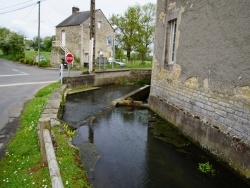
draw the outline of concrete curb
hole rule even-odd
[[[59,112],[62,100],[67,86],[63,85],[59,88],[54,90],[46,104],[46,105],[40,117],[39,121],[38,132],[38,136],[40,144],[40,147],[42,155],[43,160],[42,158],[43,163],[48,165],[49,167],[50,176],[52,185],[53,188],[62,188],[64,187],[62,181],[58,164],[54,151],[53,144],[52,144],[50,128],[48,129],[41,130],[41,126],[43,120],[45,122],[48,121],[49,123],[49,127],[52,126],[60,125],[61,124],[57,117]]]
[[[60,109],[60,107],[62,100],[62,96],[63,96],[67,86],[66,85],[62,85],[60,88],[56,89],[55,89],[50,98],[47,102],[47,103],[42,113],[40,118],[50,118],[51,122],[51,126],[61,125],[60,124],[60,122],[57,117],[58,117],[58,113]]]

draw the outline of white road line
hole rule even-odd
[[[0,75],[0,77],[5,77],[18,76],[25,76],[30,74],[24,73],[21,74],[16,74],[4,75]]]
[[[0,85],[0,87],[6,87],[17,86],[28,85],[43,84],[56,82],[59,80],[55,81],[51,81],[37,82],[33,82],[23,83],[9,84]]]
[[[15,69],[11,69],[14,71],[19,72],[19,71]]]

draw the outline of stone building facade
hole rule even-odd
[[[149,100],[149,104],[150,108],[169,121],[203,147],[227,163],[245,177],[250,178],[250,62],[250,55],[249,51],[250,47],[250,1],[246,0],[239,1],[231,0],[190,0],[186,1],[170,0],[157,0],[157,13],[154,50],[154,60],[152,70],[151,88]]]
[[[53,44],[53,47],[51,55],[51,64],[57,65],[61,63],[61,58],[64,57],[65,52],[63,48],[65,47],[65,50],[71,53],[76,57],[81,59],[82,55],[82,63],[88,63],[89,57],[89,52],[90,30],[90,11],[79,12],[79,8],[73,7],[72,10],[72,15],[67,18],[56,26],[56,40]],[[113,41],[115,37],[114,30],[105,16],[102,11],[99,9],[95,11],[96,42],[95,49],[95,57],[98,57],[100,50],[103,56],[108,58],[112,57],[113,53]]]

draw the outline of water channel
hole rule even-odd
[[[77,128],[76,135],[72,142],[79,147],[81,152],[81,160],[95,188],[100,188],[104,187],[113,188],[131,188],[135,187],[150,188],[159,188],[163,187],[176,188],[201,188],[218,188],[224,187],[231,188],[241,187],[239,188],[249,187],[249,184],[226,168],[205,152],[191,142],[154,113],[148,109],[144,108],[122,107],[110,108],[111,101],[120,97],[136,89],[136,87],[132,86],[109,85],[98,89],[70,96],[67,99],[63,120],[72,126]],[[199,169],[199,163],[203,164],[208,162],[212,165],[213,173],[202,173]]]

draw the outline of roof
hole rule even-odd
[[[86,21],[89,17],[90,19],[90,11],[86,11],[82,12],[77,12],[73,14],[57,25],[56,27],[70,26],[74,26],[79,25]]]

